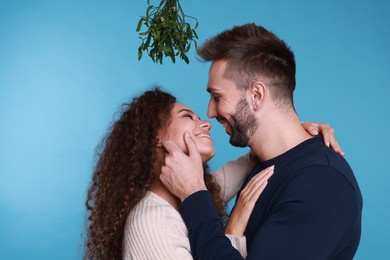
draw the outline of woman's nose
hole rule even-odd
[[[201,128],[205,128],[209,130],[211,129],[211,122],[204,120],[200,120],[200,126]]]

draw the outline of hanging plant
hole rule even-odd
[[[157,6],[150,5],[150,0],[147,1],[148,6],[146,10],[146,16],[141,16],[136,30],[139,34],[140,38],[142,42],[138,49],[138,59],[139,61],[142,57],[145,50],[153,61],[153,62],[162,64],[164,57],[170,57],[173,63],[176,61],[175,57],[177,56],[184,60],[188,65],[189,61],[187,54],[193,43],[196,49],[197,45],[196,41],[198,37],[195,30],[198,26],[198,22],[196,18],[184,14],[183,10],[178,0],[161,0],[159,5]],[[186,18],[190,18],[195,22],[195,26],[191,28],[191,24],[186,21]],[[147,31],[140,32],[143,25],[147,27]]]

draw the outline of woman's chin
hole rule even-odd
[[[205,163],[212,159],[214,157],[215,153],[214,149],[213,151],[210,151],[206,153],[207,152],[200,152],[201,158],[203,163]]]

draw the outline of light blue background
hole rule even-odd
[[[65,1],[34,1],[0,0],[0,259],[80,259],[82,255],[82,239],[85,195],[93,165],[94,149],[106,131],[121,103],[153,84],[159,84],[176,95],[180,101],[195,109],[202,117],[206,117],[208,95],[205,90],[209,64],[199,62],[191,52],[189,66],[180,60],[174,65],[168,59],[162,66],[154,64],[145,56],[143,60],[137,62],[137,49],[140,43],[135,30],[139,17],[145,13],[146,0],[106,1],[69,0]],[[355,259],[390,259],[390,208],[389,199],[390,179],[387,164],[389,155],[390,67],[390,5],[388,1],[355,0],[311,1],[265,0],[231,1],[181,0],[184,12],[199,19],[199,42],[237,24],[256,22],[273,31],[290,45],[296,54],[297,68],[297,89],[295,97],[296,107],[302,121],[322,121],[332,125],[360,184],[364,199],[362,240]],[[229,146],[223,129],[214,120],[213,135],[218,154],[211,162],[212,169],[221,166],[224,161],[246,151]]]

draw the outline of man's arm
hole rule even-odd
[[[210,193],[207,191],[198,191],[184,200],[180,207],[180,212],[187,226],[189,233],[189,238],[192,252],[194,259],[205,259],[203,260],[211,259],[215,260],[222,259],[229,259],[233,260],[238,259],[243,259],[239,252],[232,246],[228,238],[226,237],[222,228],[222,224],[220,219],[216,213]]]
[[[194,258],[199,259],[243,259],[240,254],[231,244],[229,239],[225,236],[220,219],[216,213],[210,193],[207,191],[203,177],[203,168],[200,156],[195,143],[192,139],[190,135],[186,133],[184,138],[189,153],[187,157],[175,144],[165,141],[164,146],[168,153],[165,159],[165,164],[162,168],[160,178],[163,184],[176,196],[182,201],[180,211],[189,231],[189,237]]]

